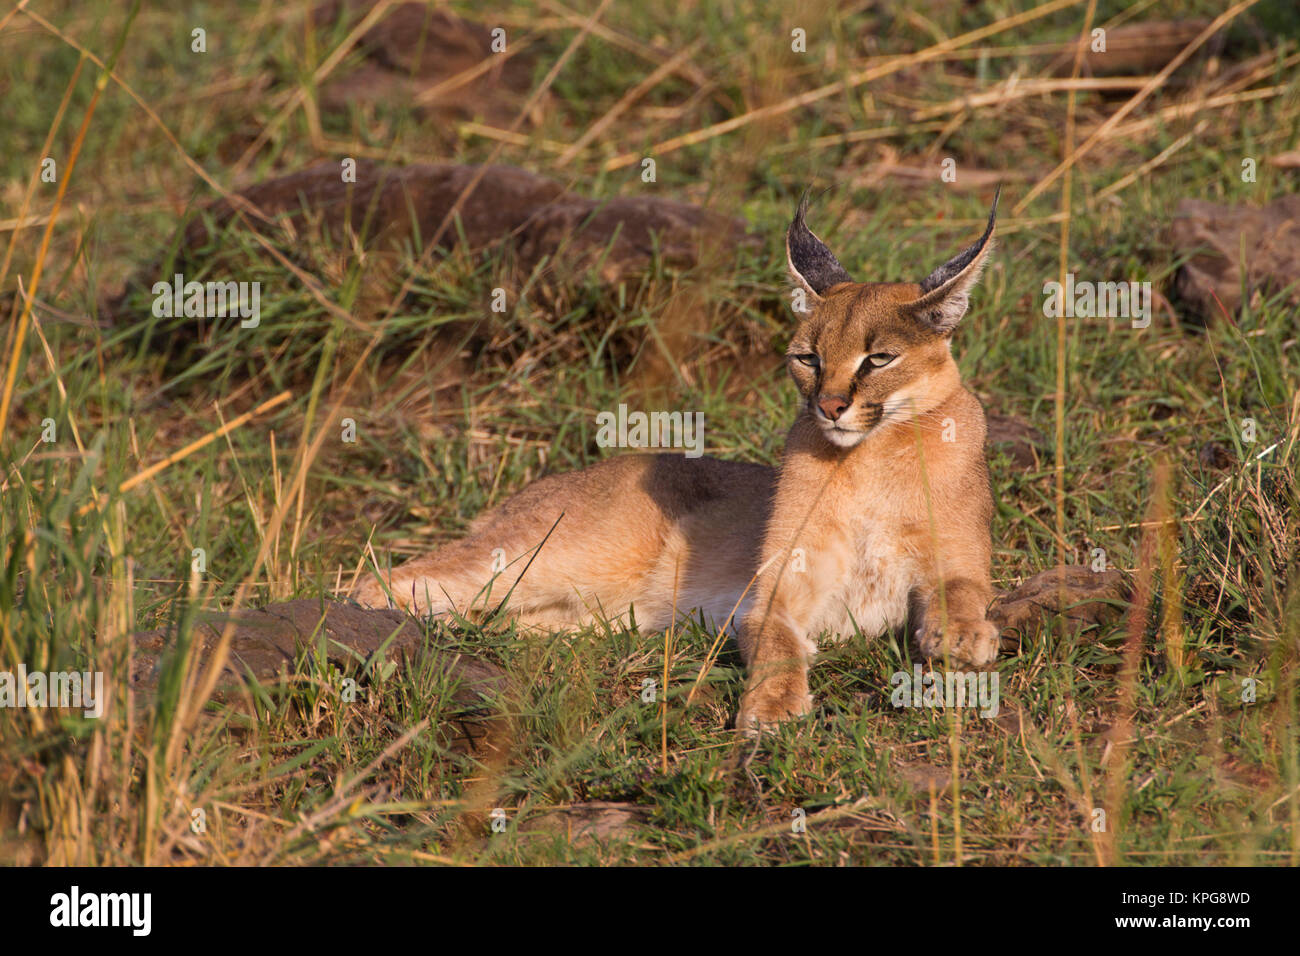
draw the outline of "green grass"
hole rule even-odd
[[[187,725],[186,649],[195,610],[335,593],[360,564],[367,540],[393,563],[459,535],[477,514],[535,478],[597,461],[595,413],[619,404],[704,411],[708,454],[776,463],[796,397],[777,360],[791,328],[780,236],[802,187],[838,185],[816,201],[811,223],[858,279],[916,280],[978,234],[988,191],[869,178],[877,161],[1006,171],[1002,239],[954,346],[964,376],[988,406],[1052,433],[1056,343],[1040,290],[1057,272],[1059,185],[1016,217],[1009,209],[1060,160],[1066,114],[1062,93],[971,112],[940,141],[909,119],[914,106],[939,104],[1012,75],[1040,76],[1046,59],[1026,54],[931,63],[658,158],[656,184],[603,162],[850,75],[870,56],[909,53],[1031,5],[1017,0],[991,5],[921,5],[929,26],[886,5],[820,5],[797,17],[757,3],[698,11],[613,3],[604,23],[666,56],[699,39],[694,67],[709,85],[671,76],[562,171],[545,141],[571,142],[657,64],[593,35],[558,79],[540,124],[521,147],[462,132],[451,146],[401,102],[322,117],[327,138],[428,160],[509,162],[565,181],[582,194],[683,198],[745,217],[766,244],[722,274],[677,276],[661,268],[619,290],[588,281],[515,299],[504,317],[485,310],[493,288],[527,283],[499,256],[382,263],[315,241],[283,248],[355,322],[341,320],[245,234],[224,232],[196,260],[212,274],[263,282],[262,329],[175,347],[143,294],[114,326],[94,321],[131,272],[167,258],[180,221],[207,189],[135,103],[111,83],[93,119],[48,256],[36,314],[54,362],[29,334],[2,448],[0,669],[104,668],[116,693],[106,717],[95,722],[67,713],[0,709],[0,861],[79,863],[350,863],[1081,864],[1228,864],[1300,862],[1295,669],[1300,642],[1295,483],[1298,369],[1296,309],[1278,298],[1199,328],[1158,313],[1146,331],[1102,319],[1069,322],[1065,414],[1067,552],[1098,549],[1135,580],[1146,561],[1155,589],[1131,685],[1122,676],[1126,621],[1076,634],[1052,617],[1000,666],[1000,718],[890,706],[889,678],[913,653],[897,636],[828,648],[811,674],[817,713],[755,744],[729,730],[744,675],[730,643],[684,707],[716,636],[689,622],[673,633],[668,684],[644,704],[641,681],[664,676],[665,637],[607,628],[539,639],[497,625],[432,625],[434,646],[488,658],[511,674],[516,742],[503,760],[475,760],[456,752],[440,723],[456,706],[434,673],[373,674],[357,704],[340,700],[340,676],[306,654],[291,687],[249,693],[250,707],[208,706]],[[324,30],[305,48],[300,5],[142,9],[123,50],[118,73],[164,120],[188,155],[228,189],[320,158],[302,109],[290,113],[241,176],[230,165],[343,36]],[[1187,133],[1186,118],[1101,146],[1076,168],[1068,266],[1083,279],[1148,279],[1165,294],[1176,266],[1163,227],[1181,197],[1260,203],[1295,190],[1296,172],[1260,162],[1258,183],[1240,182],[1240,159],[1298,148],[1300,87],[1292,66],[1259,79],[1288,92],[1216,112],[1194,142],[1108,200],[1088,200]],[[15,217],[78,54],[21,14],[0,32],[0,94],[13,105],[0,164],[1,219]],[[1058,562],[1051,455],[1036,472],[995,457],[994,579],[1005,588]],[[545,811],[594,800],[640,805],[646,821],[605,841],[572,844],[561,831],[524,832]],[[127,633],[174,626],[178,647],[158,700],[127,700]],[[535,84],[574,35],[547,4],[497,5],[487,14],[454,5],[519,35],[541,22]],[[1221,69],[1260,53],[1261,31],[1279,61],[1295,52],[1295,24],[1264,3],[1236,24]],[[102,58],[111,52],[124,12],[42,3],[42,14]],[[293,399],[119,496],[122,481],[285,388]],[[1083,3],[985,41],[990,47],[1065,42],[1082,26]],[[660,327],[675,296],[698,291],[709,319],[665,362]],[[1174,532],[1145,560],[1141,543],[1163,459]],[[99,71],[86,63],[51,152],[66,157]],[[42,226],[20,230],[2,297],[29,286]],[[1124,100],[1080,93],[1079,129],[1092,129]],[[910,127],[878,141],[815,144],[813,139],[887,126]],[[1218,471],[1197,459],[1206,441],[1228,447],[1238,463]],[[1218,4],[1165,3],[1159,16],[1215,16]],[[1147,118],[1187,94],[1174,88],[1151,97],[1130,118]],[[1134,733],[1122,762],[1114,739],[1130,692]],[[510,823],[499,835],[466,824],[500,807]],[[201,22],[211,38],[207,57],[189,54],[188,31]],[[38,183],[30,215],[49,212],[55,187]],[[808,28],[810,55],[789,52],[792,26]],[[1239,703],[1243,677],[1261,678],[1257,703]],[[1112,806],[1106,835],[1092,831],[1092,809]],[[339,440],[341,417],[356,419],[357,443]],[[290,476],[307,460],[301,511]],[[192,548],[205,549],[208,572],[191,575]],[[205,810],[207,832],[190,831],[192,809]],[[1245,417],[1258,422],[1255,444],[1240,439]],[[40,442],[43,419],[55,420],[57,442]],[[430,727],[394,750],[405,732],[427,718]],[[790,831],[795,809],[808,814],[806,833]],[[1100,3],[1099,23],[1130,6]],[[299,454],[323,430],[319,452]]]

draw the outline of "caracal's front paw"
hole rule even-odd
[[[812,707],[812,699],[808,691],[806,676],[802,675],[771,676],[756,684],[752,683],[744,693],[736,720],[736,727],[747,734],[754,735],[781,722],[797,718],[810,712]]]
[[[948,655],[956,663],[978,669],[988,667],[995,661],[1000,648],[998,628],[991,622],[983,618],[974,620],[958,620],[950,622],[945,633],[937,623],[924,625],[917,636],[920,652],[928,659],[941,659]]]

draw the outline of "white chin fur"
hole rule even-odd
[[[827,440],[838,447],[845,448],[852,448],[861,442],[865,438],[866,432],[851,432],[823,427],[822,431]]]

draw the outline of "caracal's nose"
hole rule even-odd
[[[842,396],[836,395],[820,397],[817,403],[822,412],[832,421],[836,421],[849,406],[848,400]]]

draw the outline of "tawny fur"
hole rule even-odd
[[[352,597],[365,606],[396,604],[421,614],[465,613],[502,604],[525,624],[548,629],[577,628],[599,620],[634,621],[645,632],[667,628],[674,614],[702,612],[714,627],[732,623],[750,675],[737,723],[746,730],[797,716],[811,707],[806,674],[820,635],[878,634],[911,620],[921,653],[979,667],[991,663],[997,652],[997,631],[984,615],[993,594],[990,577],[992,504],[984,455],[985,419],[979,401],[963,387],[950,351],[950,337],[991,247],[992,221],[980,243],[937,270],[925,283],[854,283],[803,223],[803,203],[787,240],[792,277],[808,296],[809,308],[791,341],[787,361],[803,401],[777,470],[758,465],[670,455],[625,455],[573,473],[540,479],[474,522],[467,537],[397,568],[384,580],[371,576],[356,587]]]

